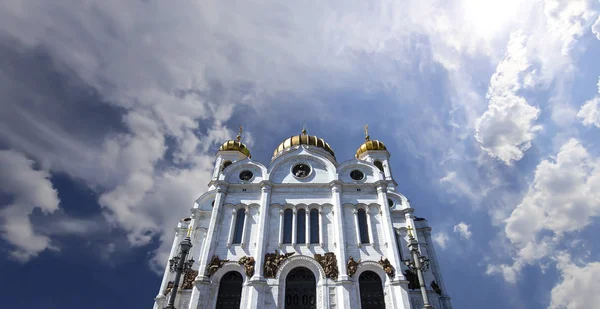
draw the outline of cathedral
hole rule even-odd
[[[371,139],[365,126],[366,140],[357,150],[353,159],[338,163],[334,150],[320,137],[308,135],[305,129],[298,135],[285,139],[275,150],[268,165],[252,160],[250,151],[241,141],[241,136],[222,144],[216,154],[214,171],[206,192],[196,199],[189,217],[178,222],[175,237],[158,295],[155,299],[154,309],[172,308],[185,309],[273,308],[411,309],[424,308],[451,309],[452,305],[443,280],[431,237],[431,229],[425,219],[416,217],[410,201],[398,191],[390,163],[390,155],[383,142]]]

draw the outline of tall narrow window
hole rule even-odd
[[[300,244],[305,243],[306,243],[306,213],[304,209],[300,209],[297,211],[296,222],[297,226],[296,227],[296,239],[297,237],[296,243]]]
[[[319,211],[316,209],[312,209],[310,212],[310,243],[316,244],[319,243]]]
[[[284,216],[283,241],[284,244],[288,244],[292,243],[292,227],[293,213],[291,209],[286,209],[284,212]]]
[[[369,235],[368,230],[366,213],[364,209],[359,209],[357,214],[358,218],[358,222],[360,235],[360,242],[363,243],[369,243]]]
[[[235,232],[234,233],[233,244],[240,244],[242,241],[243,230],[244,226],[245,216],[245,209],[242,208],[237,211],[236,218]]]
[[[384,171],[383,165],[381,161],[375,161],[374,164],[381,172],[385,172]]]

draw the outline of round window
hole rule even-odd
[[[254,174],[250,171],[246,170],[247,171],[242,171],[239,176],[240,179],[244,181],[248,181],[248,180],[252,179],[253,175]]]
[[[364,173],[359,170],[354,170],[350,173],[350,177],[355,180],[360,180],[364,179]]]
[[[294,176],[299,178],[303,178],[307,177],[310,173],[311,171],[311,167],[307,164],[300,163],[300,164],[295,165],[292,170],[292,172]]]
[[[394,205],[394,201],[392,199],[388,199],[388,205],[389,207],[393,207]]]
[[[225,161],[223,164],[223,170],[224,170],[233,163],[230,161]]]

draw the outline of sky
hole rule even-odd
[[[307,127],[309,133],[323,138],[331,145],[339,162],[350,160],[364,139],[363,126],[368,123],[370,136],[385,143],[391,155],[391,168],[400,191],[410,199],[416,215],[429,220],[445,282],[455,308],[594,308],[600,301],[600,222],[600,1],[558,0],[256,1],[132,1],[6,0],[0,2],[0,275],[0,306],[27,308],[149,308],[157,294],[177,221],[187,216],[194,200],[206,191],[219,144],[236,137],[238,125],[244,125],[243,139],[257,161],[267,164],[279,142]]]

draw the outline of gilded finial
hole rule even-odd
[[[365,137],[366,141],[369,141],[370,139],[370,137],[368,133],[368,124],[364,126]]]
[[[304,122],[302,132],[303,135],[306,135],[307,133],[307,127],[306,122]]]
[[[412,233],[413,229],[411,226],[409,226],[407,227],[408,235],[411,239],[412,238],[414,237]]]
[[[241,124],[239,127],[239,132],[236,139],[238,142],[241,141],[241,135],[243,131],[243,127]]]

